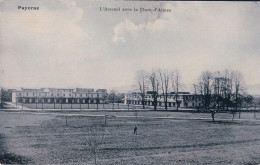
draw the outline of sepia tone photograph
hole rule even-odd
[[[0,164],[38,164],[55,165],[59,164],[116,165],[180,165],[187,164],[260,165],[260,3],[256,1],[161,1],[85,0],[0,0]]]

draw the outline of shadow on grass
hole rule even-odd
[[[107,151],[116,151],[133,150],[148,150],[165,149],[176,149],[193,148],[210,147],[220,145],[235,145],[247,143],[251,142],[256,142],[260,141],[260,139],[249,139],[251,140],[246,140],[230,141],[218,142],[197,144],[185,145],[179,145],[161,146],[156,146],[152,147],[150,146],[144,147],[146,146],[142,147],[122,148],[117,147],[119,148],[114,147],[108,148],[103,148],[100,150]]]
[[[226,125],[233,125],[248,126],[259,126],[260,124],[258,123],[256,123],[248,121],[213,121],[215,122],[211,121],[201,121],[204,122],[213,124]]]
[[[215,122],[211,121],[203,121],[203,122],[215,124],[228,125],[237,125],[240,124],[238,125],[242,124],[234,121],[213,121]]]
[[[6,149],[4,141],[4,137],[0,134],[0,150],[1,148],[0,153],[0,164],[28,164],[28,162],[32,159],[30,159],[26,157],[21,156],[13,154],[14,153],[9,153]]]

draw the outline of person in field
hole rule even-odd
[[[134,130],[134,134],[138,135],[137,134],[137,126],[135,124]]]

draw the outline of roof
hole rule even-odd
[[[97,89],[96,92],[107,93],[107,89]]]

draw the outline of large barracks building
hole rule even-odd
[[[22,88],[19,90],[13,90],[12,93],[12,102],[19,103],[62,103],[66,104],[66,103],[70,104],[75,103],[75,104],[80,103],[86,104],[91,103],[98,103],[96,102],[102,103],[106,101],[107,91],[106,89],[97,89],[95,92],[93,88],[63,88],[65,89],[59,88],[50,88],[30,89]]]

